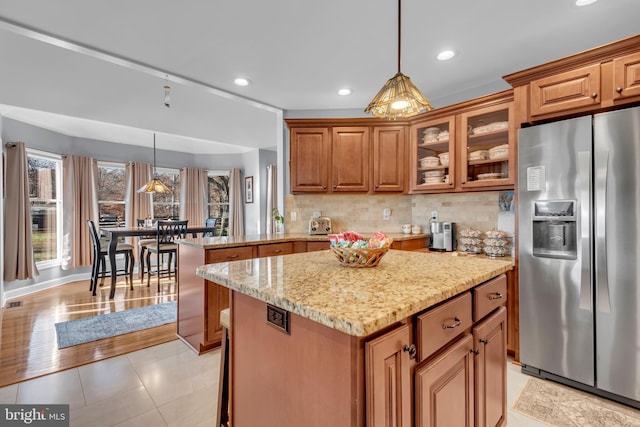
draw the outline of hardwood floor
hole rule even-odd
[[[95,297],[90,294],[88,280],[74,282],[7,301],[0,313],[0,387],[29,379],[123,354],[176,339],[176,323],[169,324],[140,331],[62,349],[58,349],[54,323],[176,300],[176,287],[173,280],[165,279],[161,280],[161,294],[157,293],[154,276],[150,287],[136,279],[133,282],[134,290],[129,290],[129,283],[123,278],[118,278],[116,294],[114,300],[109,300],[109,279],[99,288]],[[9,307],[10,303],[20,301],[21,306]]]

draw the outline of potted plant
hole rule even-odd
[[[280,214],[278,209],[273,207],[272,212],[272,216],[274,221],[275,227],[275,231],[278,235],[279,234],[283,233],[284,229],[284,217]]]

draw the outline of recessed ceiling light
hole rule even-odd
[[[596,2],[598,0],[576,0],[575,4],[577,5],[575,6],[585,6]]]
[[[343,88],[338,91],[338,94],[342,96],[350,95],[351,94],[351,90],[347,88]]]
[[[247,86],[251,83],[250,80],[249,80],[245,78],[236,78],[234,81],[235,84],[239,86]]]
[[[437,54],[437,59],[443,61],[448,60],[452,58],[456,55],[455,51],[451,50],[445,50]]]

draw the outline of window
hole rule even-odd
[[[98,162],[98,196],[99,222],[100,226],[116,226],[124,224],[125,214],[125,199],[126,191],[125,168],[125,164],[116,163]]]
[[[208,217],[213,218],[218,218],[217,225],[219,231],[218,235],[228,235],[229,213],[229,175],[228,171],[208,171]]]
[[[27,149],[29,189],[29,195],[31,204],[32,226],[32,242],[35,260],[39,268],[60,265],[62,250],[62,161],[61,156]]]
[[[168,187],[174,192],[170,194],[153,193],[153,217],[157,219],[179,219],[179,206],[180,195],[179,170],[161,168],[157,168],[157,177]]]

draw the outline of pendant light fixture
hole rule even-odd
[[[158,179],[156,168],[156,141],[155,134],[154,132],[153,153],[153,178],[146,184],[137,190],[138,193],[166,193],[170,194],[174,192]]]
[[[390,79],[385,84],[372,100],[364,111],[366,113],[370,113],[377,117],[383,118],[394,119],[402,117],[409,117],[434,109],[431,104],[411,81],[409,77],[401,73],[401,0],[398,0],[398,72]]]

